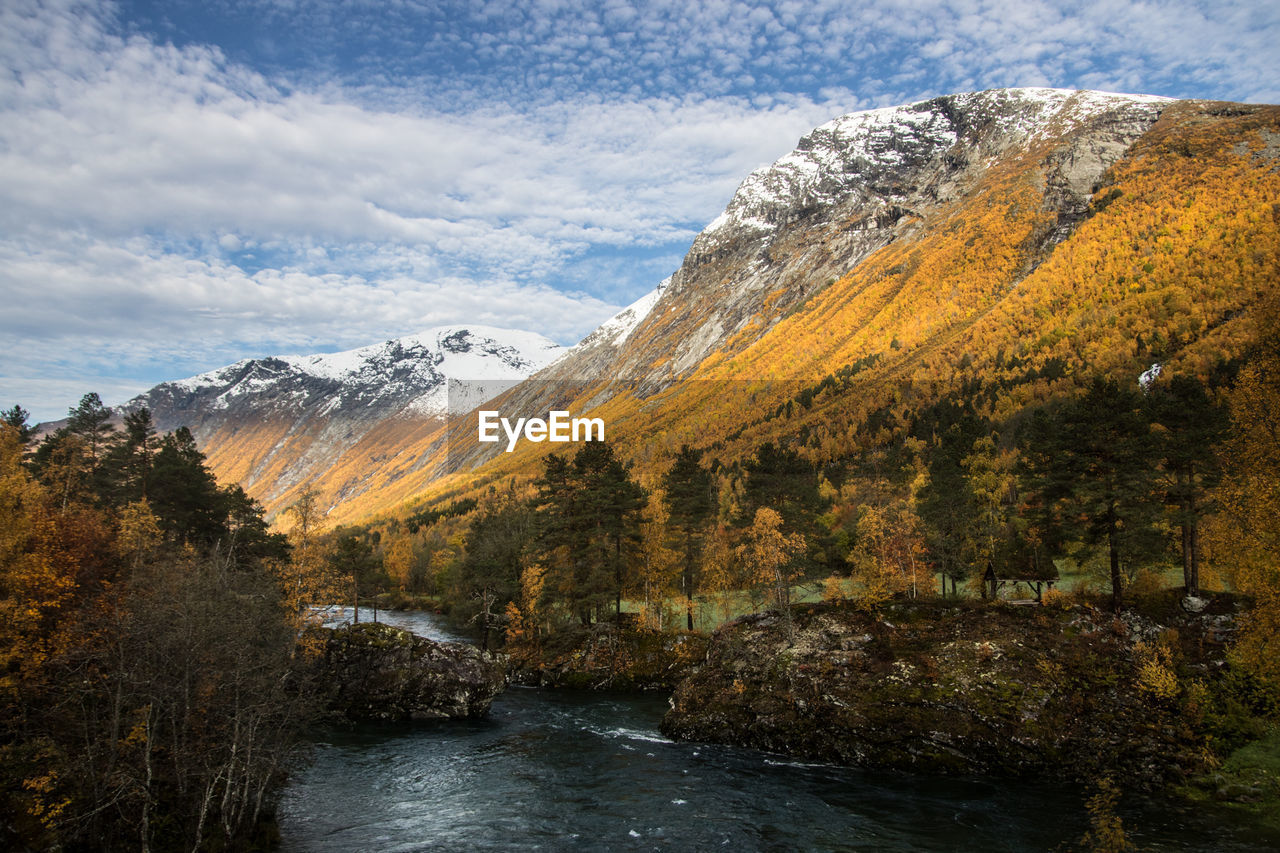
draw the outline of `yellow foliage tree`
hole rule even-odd
[[[289,562],[277,568],[282,574],[280,585],[288,607],[302,618],[308,618],[313,607],[329,605],[344,599],[345,591],[330,570],[325,547],[318,534],[322,519],[316,492],[305,488],[299,499],[285,511],[294,524],[288,533],[293,550]]]
[[[383,557],[383,565],[387,574],[400,589],[405,591],[409,586],[413,567],[415,563],[415,557],[412,539],[407,536],[401,536],[393,540],[386,550]]]
[[[781,530],[782,519],[779,513],[767,507],[762,507],[757,510],[745,543],[738,548],[738,555],[743,561],[753,585],[764,589],[773,608],[780,612],[786,621],[789,634],[791,630],[791,586],[799,577],[799,570],[793,565],[793,557],[805,549],[806,541],[803,534],[786,534]]]
[[[848,558],[853,576],[861,586],[854,599],[858,607],[871,609],[896,594],[904,592],[918,593],[919,583],[927,576],[924,562],[925,544],[921,531],[921,521],[907,501],[898,501],[886,506],[866,505],[856,524],[857,541]]]
[[[149,502],[144,498],[125,506],[120,512],[117,540],[117,551],[134,568],[151,554],[164,538],[157,518],[151,510]]]
[[[1274,295],[1259,313],[1258,347],[1255,356],[1243,370],[1229,399],[1232,427],[1223,456],[1226,474],[1217,495],[1224,512],[1211,528],[1210,535],[1216,560],[1223,566],[1237,589],[1254,597],[1255,604],[1233,653],[1241,663],[1272,683],[1280,687],[1280,523],[1280,394],[1280,300]]]
[[[534,564],[525,567],[521,573],[519,602],[509,602],[505,608],[507,648],[514,654],[535,654],[545,615],[540,607],[546,574],[545,566]]]
[[[730,540],[728,529],[725,525],[717,524],[708,532],[701,556],[701,574],[703,581],[703,589],[713,597],[719,605],[722,615],[728,610],[728,599],[738,591],[743,585],[737,553]]]
[[[973,545],[974,565],[981,566],[998,563],[998,552],[1010,512],[1010,497],[1015,490],[1014,457],[1012,452],[1000,453],[992,436],[984,436],[975,441],[972,453],[965,457],[962,462],[970,488],[975,511],[974,525],[970,533]]]
[[[7,424],[0,424],[0,591],[0,686],[16,691],[24,673],[38,669],[53,651],[51,647],[59,610],[71,600],[77,588],[78,561],[75,554],[63,546],[63,528],[77,517],[49,505],[58,499],[50,495],[28,473],[22,464],[22,447],[16,430]]]
[[[650,502],[645,520],[640,527],[643,540],[641,556],[634,581],[634,594],[641,602],[640,620],[642,627],[652,630],[663,630],[666,614],[666,603],[675,591],[682,568],[679,552],[667,545],[668,512],[659,491]],[[686,600],[686,612],[694,612],[694,602]]]

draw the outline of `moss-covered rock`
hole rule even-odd
[[[326,688],[330,708],[356,720],[418,720],[483,716],[505,684],[504,660],[464,643],[439,643],[383,623],[361,623],[330,631],[326,640],[321,679]]]
[[[778,617],[768,614],[746,617],[722,627],[712,636],[705,663],[677,688],[661,730],[675,738],[733,744],[839,763],[920,770],[1016,775],[1052,773],[1055,777],[1089,780],[1114,772],[1135,784],[1153,787],[1180,780],[1204,769],[1207,755],[1203,684],[1224,666],[1221,635],[1234,617],[1219,611],[1193,615],[1172,607],[1163,623],[1137,612],[1117,616],[1087,607],[1014,607],[971,604],[901,603],[885,606],[878,615],[821,605],[799,611],[793,643]]]

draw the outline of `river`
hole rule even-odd
[[[657,730],[667,704],[665,696],[510,688],[494,701],[488,719],[405,725],[366,725],[329,731],[319,736],[312,764],[292,779],[279,812],[283,851],[655,850],[974,851],[1047,851],[1077,840],[1088,827],[1080,789],[1050,782],[1015,782],[878,773],[805,763],[749,750],[668,741]],[[1129,806],[1122,814],[1128,832],[1144,849],[1201,851],[1270,850],[1273,844],[1199,823],[1199,815],[1170,814],[1168,805]],[[378,618],[439,639],[457,639],[431,615],[390,613]]]

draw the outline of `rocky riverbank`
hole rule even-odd
[[[1234,625],[1234,604],[1225,601],[1196,614],[1184,612],[1172,598],[1159,614],[1114,614],[1087,606],[1015,607],[968,603],[897,603],[872,614],[823,604],[798,611],[791,637],[777,614],[748,616],[720,628],[712,636],[705,662],[678,686],[661,730],[674,738],[740,745],[834,763],[936,772],[1018,775],[1043,774],[1085,781],[1113,773],[1150,789],[1179,781],[1208,769],[1211,702],[1205,699],[1226,670],[1224,641]]]

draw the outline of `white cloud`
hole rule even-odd
[[[748,171],[781,155],[809,128],[843,112],[972,88],[1040,84],[1252,100],[1280,100],[1280,9],[1274,3],[1094,0],[1074,9],[1038,0],[837,0],[494,3],[256,0],[187,4],[247,28],[241,42],[213,47],[179,31],[180,0],[165,5],[174,28],[136,29],[111,3],[88,0],[10,0],[0,7],[0,334],[0,404],[62,409],[86,390],[108,391],[122,374],[157,379],[272,350],[355,346],[443,322],[471,320],[536,329],[568,343],[668,273],[655,265],[678,257],[700,226],[714,218]],[[100,380],[65,397],[70,376]]]
[[[797,98],[762,111],[745,102],[661,99],[597,103],[586,97],[528,112],[495,107],[454,114],[365,108],[342,93],[286,92],[206,48],[180,49],[112,36],[72,15],[53,13],[21,20],[26,40],[11,44],[10,75],[0,81],[0,292],[14,308],[0,322],[7,349],[0,394],[29,393],[31,372],[98,360],[117,370],[142,370],[239,356],[239,347],[300,349],[355,346],[445,322],[471,321],[534,329],[571,343],[655,281],[597,282],[595,295],[548,285],[583,281],[566,263],[590,248],[618,251],[689,243],[700,224],[713,218],[745,172],[785,151],[801,132],[839,109]],[[624,265],[595,263],[594,269],[622,271]],[[56,405],[27,397],[29,409]]]

